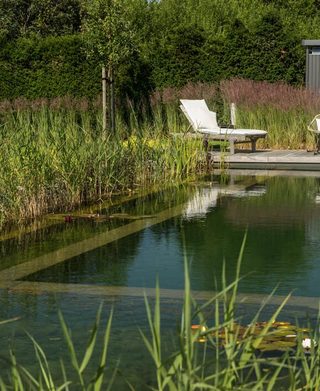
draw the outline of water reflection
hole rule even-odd
[[[196,189],[194,194],[188,201],[185,208],[183,215],[184,218],[190,218],[194,219],[202,218],[213,208],[217,206],[218,198],[229,196],[240,198],[245,197],[259,197],[266,194],[266,186],[263,184],[255,184],[243,189],[243,186],[236,186],[232,185],[224,187],[219,186],[217,184],[207,187],[200,187]]]
[[[86,252],[78,256],[76,260],[73,259],[60,263],[54,267],[56,272],[52,273],[52,267],[45,271],[36,273],[32,275],[31,279],[38,280],[37,275],[41,276],[40,280],[59,282],[65,282],[82,283],[85,277],[86,283],[97,283],[97,278],[100,284],[105,285],[128,286],[128,271],[138,254],[138,251],[143,234],[141,231],[129,236],[125,246],[121,245],[121,241],[113,241],[110,245],[100,247],[91,252]],[[124,261],[119,262],[120,259]]]
[[[109,293],[102,296],[85,291],[79,292],[80,283],[108,286],[153,287],[158,276],[162,288],[183,289],[184,279],[183,261],[184,245],[190,265],[191,284],[194,289],[204,291],[219,288],[223,261],[225,259],[227,278],[233,279],[238,253],[247,227],[248,237],[241,272],[247,276],[240,285],[241,292],[268,293],[279,283],[279,294],[295,290],[295,295],[320,296],[320,205],[318,201],[320,185],[318,178],[257,178],[253,177],[220,179],[213,176],[209,181],[161,193],[155,198],[149,196],[122,206],[117,206],[113,213],[127,213],[139,215],[156,214],[168,209],[168,214],[160,223],[141,230],[29,276],[27,280],[48,282],[75,283],[79,288],[78,292],[60,292],[41,294],[35,289],[24,293],[0,289],[0,320],[17,316],[22,318],[13,325],[1,327],[0,339],[2,346],[6,348],[8,339],[17,352],[20,363],[32,366],[30,359],[31,345],[23,330],[31,332],[44,347],[51,362],[59,364],[58,359],[62,352],[63,341],[57,316],[57,307],[62,308],[67,321],[71,326],[77,346],[82,348],[100,302],[105,299],[104,322],[114,304],[115,316],[112,332],[110,357],[111,366],[115,367],[120,357],[120,366],[128,375],[137,389],[141,389],[141,380],[152,379],[149,354],[142,347],[142,343],[137,327],[147,330],[147,322],[142,297],[127,297]],[[83,222],[78,225],[61,225],[33,233],[16,241],[2,241],[1,265],[4,267],[32,255],[36,256],[88,237],[93,237],[116,227]],[[174,340],[181,307],[181,300],[166,297],[163,301],[162,319],[167,342]],[[305,308],[296,297],[298,308],[290,307],[281,318],[292,322],[306,317]],[[255,308],[244,304],[240,311],[244,322],[249,322],[259,306],[255,300]],[[180,214],[174,217],[170,214],[177,204],[184,205]],[[263,313],[264,319],[268,319],[275,307]],[[317,311],[313,310],[311,319],[315,322]],[[7,370],[1,367],[0,376]],[[111,213],[110,208],[102,213]]]
[[[30,229],[18,230],[5,234],[0,237],[0,271],[16,265],[26,264],[29,261],[41,258],[40,261],[45,264],[44,259],[49,257],[58,258],[64,260],[63,255],[75,242],[82,248],[85,241],[92,237],[92,242],[102,234],[106,233],[106,238],[111,232],[115,232],[117,228],[123,227],[122,234],[126,232],[126,227],[128,227],[127,234],[130,233],[130,223],[137,221],[142,222],[150,216],[150,218],[173,206],[177,203],[184,203],[190,194],[190,189],[181,186],[171,188],[170,191],[161,191],[155,194],[151,193],[139,198],[135,196],[124,203],[99,209],[99,215],[108,217],[99,219],[84,218],[80,212],[73,217],[71,221],[66,223],[63,215],[54,215],[46,217],[49,222],[43,221],[43,225],[38,224],[38,229]],[[111,240],[117,239],[110,234]],[[145,225],[141,224],[141,230]]]
[[[116,366],[120,370],[117,376],[115,386],[111,389],[120,390],[128,390],[127,379],[138,390],[150,390],[150,385],[155,386],[155,370],[154,365],[140,335],[139,329],[144,332],[148,332],[148,323],[143,298],[126,297],[112,298],[98,296],[65,294],[51,295],[30,295],[27,300],[24,294],[12,293],[5,295],[0,290],[0,319],[16,316],[20,316],[20,320],[14,323],[1,326],[0,342],[2,347],[0,362],[0,377],[7,377],[9,366],[5,360],[9,358],[9,347],[14,350],[19,364],[24,366],[36,376],[38,371],[32,343],[26,335],[26,330],[34,336],[45,352],[55,379],[61,379],[60,359],[63,359],[68,375],[74,376],[70,360],[57,315],[58,307],[63,313],[67,324],[71,327],[73,340],[78,353],[83,354],[84,345],[88,340],[99,304],[103,301],[102,324],[106,324],[110,311],[114,307],[114,315],[108,352],[108,365],[107,380]],[[177,337],[180,321],[182,301],[175,299],[161,299],[161,320],[163,344],[163,356],[167,357],[177,348],[179,341]],[[243,324],[248,324],[257,312],[260,305],[239,305],[237,315]],[[305,308],[298,306],[290,309],[280,319],[294,323],[297,318],[302,319],[306,317]],[[103,340],[103,327],[98,334],[98,349],[94,351],[92,360],[96,366],[100,357],[99,343]],[[265,308],[261,319],[269,319],[277,307],[272,305]],[[317,310],[309,310],[308,314],[311,324],[316,324]],[[207,314],[209,321],[214,318],[214,308],[209,308]],[[88,380],[93,374],[89,366]],[[155,304],[151,298],[151,306]]]
[[[241,273],[248,276],[241,282],[240,288],[242,292],[268,293],[279,283],[278,293],[285,294],[292,290],[296,295],[317,296],[320,292],[320,288],[314,281],[316,276],[320,276],[320,266],[318,261],[319,247],[319,229],[320,205],[316,203],[316,197],[319,192],[319,179],[315,178],[280,177],[260,178],[233,178],[222,182],[212,181],[184,188],[175,194],[178,200],[186,200],[181,216],[174,217],[101,247],[29,276],[27,280],[108,285],[117,285],[153,287],[158,277],[163,288],[182,289],[184,284],[183,257],[183,241],[185,240],[186,254],[190,263],[192,288],[198,290],[220,289],[223,262],[226,262],[226,273],[229,281],[233,280],[239,251],[247,228],[248,234]],[[151,206],[146,209],[142,204],[139,212],[152,212]]]
[[[310,276],[319,275],[320,266],[317,261],[319,252],[319,241],[310,242],[310,231],[320,239],[319,232],[315,227],[315,222],[319,221],[320,213],[320,208],[315,202],[315,196],[319,188],[319,180],[315,178],[275,178],[268,179],[258,185],[262,191],[252,193],[256,197],[250,197],[250,188],[246,189],[246,196],[239,198],[239,193],[230,194],[217,200],[217,206],[211,213],[207,213],[205,221],[196,219],[191,220],[186,219],[183,223],[189,257],[192,258],[191,271],[196,289],[208,289],[213,286],[215,279],[219,282],[222,270],[222,262],[225,258],[227,275],[230,281],[234,276],[235,264],[246,227],[248,227],[248,238],[245,250],[242,272],[249,275],[241,285],[241,289],[247,292],[267,292],[272,290],[276,285],[280,284],[278,291],[282,293],[287,293],[292,290],[297,294],[315,296],[320,293],[319,285],[314,283],[310,284]],[[306,246],[310,255],[306,257]]]

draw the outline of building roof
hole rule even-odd
[[[302,46],[319,46],[320,48],[320,40],[302,40]]]

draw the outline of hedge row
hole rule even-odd
[[[31,99],[43,97],[51,98],[68,95],[79,97],[95,97],[101,92],[101,68],[98,63],[88,59],[85,52],[83,40],[81,35],[69,35],[57,37],[36,38],[21,38],[0,46],[0,99],[10,99],[22,96]],[[133,56],[131,63],[123,64],[117,72],[118,88],[120,95],[125,95],[134,100],[138,90],[140,95],[145,91],[137,85],[143,80],[148,80],[149,76],[146,71],[146,67],[138,56]],[[148,82],[143,84],[148,86]]]
[[[293,84],[302,84],[304,77],[304,51],[299,40],[295,37],[289,37],[285,35],[279,18],[273,14],[268,14],[260,20],[254,31],[249,31],[238,19],[231,25],[224,37],[214,37],[196,25],[175,27],[161,39],[156,38],[152,39],[145,50],[139,51],[126,63],[121,65],[116,71],[118,95],[122,99],[128,96],[132,100],[140,99],[141,96],[148,96],[151,90],[171,86],[179,87],[190,82],[216,82],[234,77],[241,77],[254,80],[283,81]],[[32,99],[43,97],[49,98],[65,95],[95,97],[100,91],[100,78],[101,70],[97,62],[87,59],[82,36],[78,34],[43,38],[19,38],[0,45],[0,99],[13,98],[22,96]]]

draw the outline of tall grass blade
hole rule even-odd
[[[85,351],[85,353],[79,369],[80,373],[84,373],[83,372],[87,366],[92,356],[95,346],[98,328],[99,326],[102,308],[102,304],[101,303],[98,310],[96,315],[96,319],[92,329],[89,341]]]
[[[14,391],[24,391],[24,389],[21,377],[20,376],[17,365],[16,358],[13,352],[14,351],[10,351],[10,355],[12,364],[11,370],[13,387]]]
[[[21,319],[21,317],[13,317],[15,318],[8,319],[1,321],[0,322],[0,326],[8,323],[14,322]]]
[[[271,327],[273,322],[275,321],[285,305],[288,301],[292,294],[288,294],[273,314],[272,316],[266,324],[265,326],[256,338],[249,339],[248,343],[245,345],[244,350],[240,357],[239,364],[240,367],[243,367],[248,364],[249,361],[252,357],[254,353],[254,350],[257,349],[263,340],[263,339],[268,333]],[[253,328],[254,330],[254,325]]]
[[[60,363],[61,371],[62,374],[65,387],[65,391],[69,391],[69,384],[72,382],[68,382],[65,368],[64,364],[62,360],[63,359],[60,359]]]
[[[45,354],[40,346],[32,336],[28,333],[27,334],[28,336],[31,340],[33,344],[35,351],[38,364],[40,368],[40,373],[45,383],[47,389],[50,390],[54,390],[55,386],[51,375],[49,365],[47,360]]]
[[[1,377],[0,379],[0,391],[7,391],[8,389],[2,379]]]
[[[22,366],[19,366],[19,370],[21,371],[21,375],[27,380],[31,389],[40,389],[40,381],[35,378],[27,369]]]
[[[85,390],[85,385],[80,368],[74,346],[71,336],[64,319],[61,311],[59,310],[58,314],[59,316],[61,326],[64,336],[69,352],[71,360],[72,365],[74,368],[78,376],[82,390]]]
[[[99,391],[103,385],[104,373],[106,367],[107,361],[107,355],[110,338],[111,328],[113,317],[113,308],[110,313],[106,328],[105,330],[103,342],[103,347],[101,355],[99,367],[94,378],[93,383],[94,387],[94,391]],[[110,388],[113,383],[114,379],[113,375],[110,381],[109,386]],[[115,376],[116,371],[115,369],[114,374]]]

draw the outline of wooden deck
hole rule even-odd
[[[220,168],[241,169],[266,170],[289,170],[312,171],[320,171],[320,154],[316,155],[312,152],[308,152],[304,150],[262,150],[254,152],[251,152],[247,150],[237,150],[235,154],[231,154],[227,152],[213,151],[208,152],[209,161],[216,167]]]

